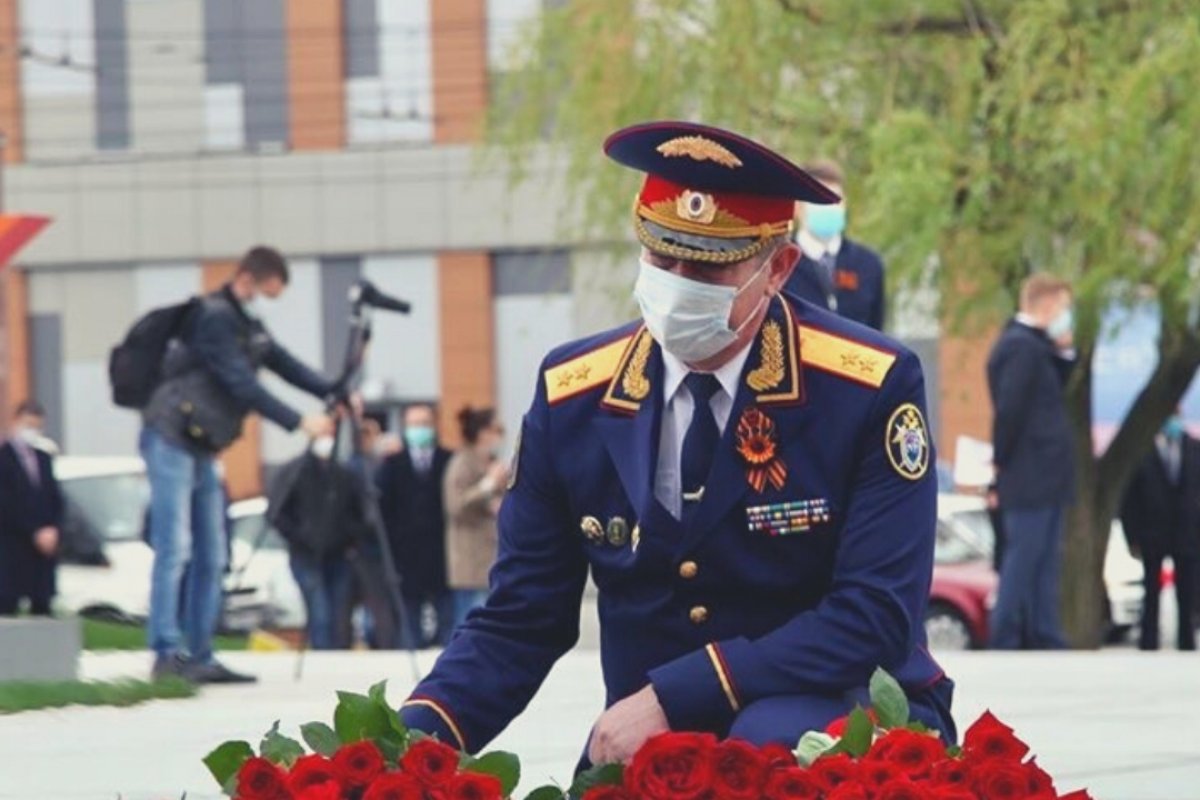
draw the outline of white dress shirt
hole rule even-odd
[[[664,350],[663,412],[655,477],[655,496],[665,509],[677,519],[682,517],[682,489],[680,473],[680,462],[684,437],[692,420],[694,408],[692,395],[683,386],[684,379],[691,370],[680,360]],[[721,388],[713,394],[709,401],[718,429],[723,433],[728,423],[742,370],[753,344],[753,340],[714,373]]]
[[[806,257],[815,262],[820,263],[822,257],[828,254],[835,257],[839,254],[843,241],[842,236],[839,234],[827,241],[820,240],[806,229],[802,228],[797,235],[797,243]]]

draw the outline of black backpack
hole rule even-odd
[[[139,410],[145,407],[161,380],[164,355],[170,342],[179,335],[190,312],[200,302],[197,297],[186,302],[152,310],[137,320],[127,333],[123,341],[111,350],[108,368],[113,401],[117,406]]]

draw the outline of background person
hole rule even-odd
[[[323,414],[302,415],[267,391],[257,379],[256,370],[265,366],[290,383],[319,398],[329,398],[337,387],[295,359],[270,337],[257,312],[259,302],[278,298],[288,286],[289,272],[285,258],[274,249],[259,246],[245,253],[231,282],[204,298],[185,322],[179,341],[167,351],[163,379],[144,410],[139,445],[151,486],[150,539],[154,551],[148,632],[149,645],[156,655],[153,676],[178,675],[197,682],[243,682],[255,679],[232,671],[213,658],[212,639],[221,608],[223,574],[227,558],[223,530],[225,511],[216,458],[239,437],[244,417],[253,410],[289,431],[302,430],[312,438],[332,434],[332,421]],[[185,585],[187,618],[181,630],[178,611],[181,585]],[[187,582],[183,583],[184,567],[190,563]]]
[[[806,166],[806,171],[843,198],[839,203],[826,205],[804,202],[796,203],[799,228],[795,239],[802,253],[785,288],[793,294],[845,317],[879,330],[883,328],[885,312],[884,265],[879,255],[869,247],[845,237],[847,206],[844,193],[843,169],[835,162],[824,160]]]
[[[996,490],[1003,521],[1004,549],[997,600],[990,619],[991,646],[1000,649],[1055,649],[1065,647],[1059,613],[1062,536],[1065,516],[1075,492],[1073,439],[1064,398],[1064,384],[1072,366],[1072,291],[1068,283],[1043,272],[1029,276],[1021,286],[1019,313],[1008,324],[992,348],[987,365],[988,383],[994,411],[993,437]]]
[[[399,646],[426,647],[446,642],[452,630],[453,599],[446,585],[444,478],[451,453],[438,444],[434,408],[427,404],[415,404],[405,408],[403,437],[405,445],[403,450],[385,459],[377,474],[380,508],[401,585],[404,613]]]
[[[1169,418],[1156,438],[1154,448],[1142,462],[1126,490],[1121,511],[1121,520],[1131,552],[1142,560],[1144,593],[1139,642],[1140,650],[1159,649],[1159,613],[1163,560],[1169,557],[1173,563],[1178,612],[1177,646],[1179,650],[1196,650],[1193,610],[1200,553],[1200,442],[1186,433],[1178,412]]]
[[[455,612],[454,626],[460,625],[472,609],[483,604],[487,598],[488,574],[497,556],[497,516],[508,478],[508,466],[499,458],[504,432],[493,408],[472,408],[468,406],[459,412],[458,419],[464,444],[451,459],[446,471],[444,490],[447,519],[447,582],[454,595]]]
[[[49,615],[56,588],[55,583],[63,508],[63,500],[50,455],[34,445],[41,440],[45,414],[40,405],[26,400],[17,407],[9,438],[0,448],[0,615],[16,615],[23,600],[29,600],[29,614]]]

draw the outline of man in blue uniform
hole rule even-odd
[[[844,199],[838,203],[820,204],[803,201],[797,204],[800,228],[795,239],[802,253],[786,287],[787,291],[845,317],[878,330],[883,328],[885,312],[885,286],[883,261],[874,250],[845,236],[846,208]],[[818,161],[808,167],[808,172],[833,192],[842,195],[844,183],[841,167],[832,161]]]
[[[405,722],[473,752],[485,746],[525,707],[554,663],[577,641],[581,595],[589,568],[598,587],[606,707],[594,727],[587,752],[592,763],[625,761],[648,737],[664,730],[695,730],[793,746],[805,730],[820,728],[864,700],[873,669],[883,665],[906,687],[915,716],[952,741],[951,684],[926,650],[923,623],[932,570],[936,493],[920,363],[911,352],[875,332],[780,293],[798,256],[789,236],[794,201],[833,203],[838,197],[800,169],[750,140],[718,129],[675,122],[640,125],[614,133],[604,145],[610,158],[648,174],[635,206],[634,227],[643,248],[635,293],[643,314],[638,322],[562,347],[546,357],[532,406],[524,419],[512,484],[499,518],[500,547],[486,605],[473,613],[401,710]]]

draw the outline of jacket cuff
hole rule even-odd
[[[402,704],[399,714],[404,725],[410,729],[437,736],[440,741],[455,747],[464,752],[468,752],[466,741],[458,723],[448,709],[433,699],[425,697],[413,697]]]
[[[742,708],[742,700],[720,644],[710,643],[703,648],[667,663],[650,671],[649,677],[673,731],[722,731],[727,729]]]

